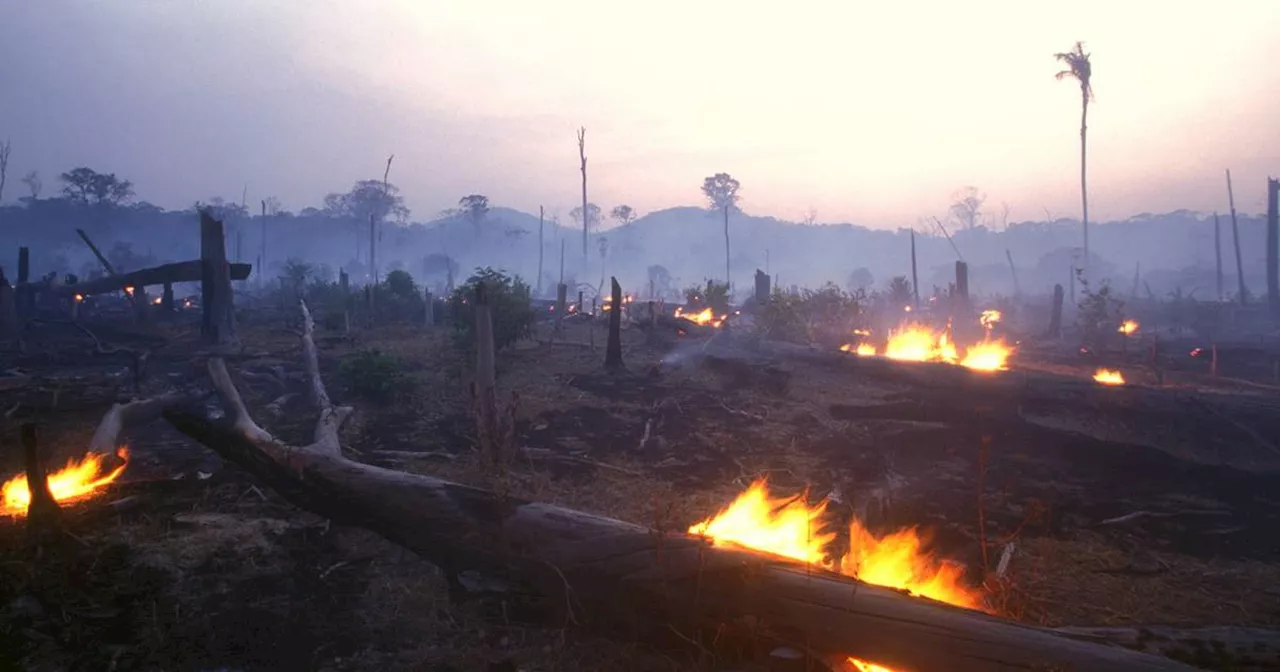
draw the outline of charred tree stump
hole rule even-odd
[[[1054,288],[1051,317],[1047,333],[1049,337],[1057,338],[1061,336],[1062,328],[1062,318],[1064,299],[1064,287],[1060,284],[1056,284]]]
[[[567,286],[562,282],[557,285],[557,297],[555,309],[554,330],[557,333],[561,332],[563,319],[567,309]]]
[[[914,230],[911,228],[910,241],[912,284],[912,293],[915,309],[919,311],[920,305],[919,286],[917,270],[917,265],[916,244]]]
[[[1273,318],[1280,319],[1280,180],[1268,178],[1267,183],[1268,200],[1266,249],[1266,256],[1269,310]]]
[[[967,314],[970,310],[970,300],[967,263],[958,260],[955,264],[956,311],[962,314]]]
[[[1228,169],[1226,173],[1229,201],[1229,207],[1232,226],[1234,250],[1237,270],[1238,290],[1238,300],[1241,306],[1246,305],[1248,298],[1248,293],[1244,278],[1239,230],[1236,209],[1234,205],[1234,196],[1230,171]]]
[[[430,290],[424,291],[424,324],[429,329],[435,326],[434,298]]]
[[[771,295],[771,277],[759,269],[757,269],[755,275],[755,298],[758,305],[761,305],[768,301]]]
[[[620,330],[621,332],[621,317],[623,309],[623,299],[620,285],[615,277],[611,277],[611,289],[612,305],[609,315],[608,334],[606,348],[606,355],[604,365],[606,370],[619,371],[625,368],[623,364]]]
[[[207,344],[220,347],[231,347],[236,343],[235,321],[230,271],[226,257],[223,223],[215,219],[205,210],[200,211],[202,277],[201,281],[202,319],[202,336]]]
[[[24,423],[20,428],[24,457],[24,463],[30,500],[27,513],[27,529],[33,540],[46,541],[61,528],[61,509],[51,493],[39,449],[36,427],[34,423]]]
[[[164,313],[172,313],[175,309],[173,287],[171,282],[163,283],[161,303],[161,308]]]
[[[29,247],[19,247],[17,284],[15,291],[16,310],[19,318],[30,317],[34,312],[35,296],[32,288],[28,286],[30,279],[30,264]]]
[[[350,312],[351,300],[349,282],[349,275],[344,269],[340,269],[339,278],[339,282],[343,303],[343,325],[345,334],[350,334]]]
[[[9,283],[2,269],[0,269],[0,339],[10,339],[17,338],[19,331],[19,320],[13,287]]]

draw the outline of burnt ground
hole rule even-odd
[[[1030,422],[932,422],[876,416],[864,409],[913,391],[836,368],[789,361],[760,379],[694,365],[653,370],[666,352],[635,331],[625,333],[628,374],[603,373],[603,333],[574,324],[557,344],[526,342],[500,358],[500,391],[518,393],[518,441],[526,450],[505,481],[519,494],[665,529],[680,529],[714,512],[756,478],[768,477],[775,490],[834,496],[833,517],[862,517],[874,531],[917,525],[929,532],[934,552],[967,564],[971,582],[986,585],[990,608],[1009,617],[1045,625],[1206,624],[1280,627],[1280,475],[1228,466],[1246,441],[1219,427],[1180,427],[1144,420],[1119,430],[1077,413],[1039,409]],[[292,505],[159,421],[125,433],[133,457],[124,477],[101,496],[69,508],[71,539],[33,559],[20,524],[0,520],[0,670],[744,670],[684,642],[636,642],[617,635],[526,623],[484,601],[453,605],[436,568],[365,531],[335,526]],[[445,331],[391,327],[345,339],[326,333],[320,340],[323,371],[333,397],[358,409],[342,432],[347,453],[370,463],[483,485],[492,479],[478,464],[462,366]],[[18,421],[36,421],[54,463],[79,454],[109,403],[133,395],[130,355],[91,355],[82,336],[52,327],[5,362],[37,376],[25,389],[0,392],[0,406],[11,410],[2,445],[16,448]],[[284,392],[301,390],[296,338],[278,326],[242,328],[249,355],[228,362],[259,422],[287,440],[303,441],[314,417],[300,396],[273,413],[266,406]],[[193,324],[160,327],[163,338],[144,339],[120,327],[102,340],[149,351],[142,395],[200,378]],[[385,400],[365,399],[344,386],[338,362],[363,347],[397,356],[413,384]],[[1009,541],[1017,548],[1004,579],[988,576]],[[0,455],[0,474],[17,474],[21,457],[11,449]],[[104,504],[124,498],[129,506],[115,512]]]

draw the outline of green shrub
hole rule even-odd
[[[730,306],[728,283],[718,283],[713,280],[708,280],[706,286],[693,285],[686,288],[684,292],[686,305],[690,311],[698,311],[709,307],[718,315],[728,314]]]
[[[493,331],[495,349],[503,349],[522,339],[531,337],[533,325],[537,317],[537,313],[530,304],[530,287],[518,276],[512,276],[489,267],[475,269],[475,273],[462,285],[456,288],[449,301],[455,328],[455,344],[461,349],[473,351],[476,344],[474,303],[478,286],[484,282],[493,317]]]
[[[801,297],[787,293],[775,287],[769,300],[756,308],[756,328],[761,337],[772,340],[778,340],[804,344],[808,341],[808,331]]]
[[[413,379],[404,373],[404,363],[398,358],[375,349],[365,349],[342,361],[340,368],[340,376],[349,391],[356,395],[380,401],[386,401],[396,394],[404,392],[413,387]]]
[[[1111,342],[1122,338],[1119,334],[1119,329],[1122,319],[1123,302],[1112,297],[1111,285],[1103,281],[1097,290],[1093,290],[1081,270],[1077,269],[1077,281],[1081,287],[1081,297],[1078,303],[1077,324],[1080,331],[1083,344],[1096,351],[1102,350]]]

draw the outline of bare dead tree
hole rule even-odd
[[[802,220],[802,224],[806,226],[812,226],[816,224],[817,217],[818,213],[816,209],[811,207],[806,212]]]
[[[11,152],[11,140],[7,139],[2,143],[0,143],[0,201],[3,197],[3,193],[7,177],[7,169]]]
[[[581,207],[584,215],[583,220],[582,254],[585,263],[588,256],[588,241],[589,209],[587,193],[587,158],[585,154],[585,127],[581,127],[577,132],[577,139],[580,157],[580,168],[582,176],[582,203]]]
[[[976,187],[968,186],[952,194],[953,201],[949,208],[951,216],[963,229],[973,229],[980,221],[982,209],[986,199],[986,195],[979,192]]]
[[[43,183],[37,171],[33,170],[25,175],[21,181],[26,185],[33,200],[38,199],[43,187]]]

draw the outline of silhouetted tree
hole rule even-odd
[[[652,296],[657,297],[664,296],[670,291],[672,279],[670,272],[665,266],[659,265],[650,265],[647,270],[647,274]]]
[[[376,180],[362,180],[355,183],[351,190],[343,194],[331,193],[325,197],[323,210],[328,216],[353,218],[363,225],[368,223],[371,216],[380,221],[388,217],[398,222],[405,222],[411,212],[404,204],[398,188],[392,184]]]
[[[587,203],[587,209],[588,215],[585,222],[582,215],[582,207],[575,207],[569,212],[570,217],[575,223],[583,226],[585,231],[589,231],[598,227],[602,223],[603,215],[601,208],[597,205],[593,203]]]
[[[737,209],[737,204],[740,198],[737,194],[740,187],[739,181],[733,178],[727,173],[719,173],[704,179],[702,191],[712,209],[721,211],[723,215],[726,256],[726,275],[725,282],[730,284],[730,249],[729,216],[730,212]]]
[[[870,289],[874,283],[874,278],[870,270],[864,267],[860,267],[851,272],[847,281],[847,286],[850,291],[854,291]]]
[[[1054,54],[1055,59],[1065,64],[1068,68],[1058,72],[1055,77],[1059,80],[1066,78],[1076,79],[1080,86],[1082,110],[1080,126],[1081,164],[1080,168],[1081,184],[1083,243],[1084,256],[1087,264],[1089,257],[1087,179],[1086,175],[1087,121],[1088,104],[1092,98],[1091,79],[1092,72],[1090,54],[1083,51],[1083,42],[1077,41],[1072,51]]]
[[[956,192],[952,196],[953,202],[949,209],[952,217],[963,229],[973,229],[979,224],[982,208],[986,199],[986,195],[979,192],[976,187],[968,186]]]
[[[490,209],[489,200],[486,196],[478,194],[470,194],[459,199],[457,214],[472,224],[474,230],[478,233],[485,222]]]
[[[27,187],[30,194],[30,198],[34,200],[38,199],[43,187],[43,183],[37,171],[32,170],[23,177],[22,181]]]
[[[60,178],[65,184],[63,191],[71,202],[83,205],[120,205],[135,195],[130,181],[118,179],[114,173],[99,173],[87,167],[78,167],[70,171],[61,174]]]
[[[213,197],[207,202],[198,202],[194,205],[196,210],[206,209],[214,219],[226,223],[240,220],[248,217],[248,211],[245,205],[227,201],[221,197]]]
[[[628,205],[620,205],[613,208],[610,216],[624,226],[635,220],[637,216],[635,210]]]

